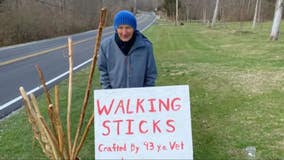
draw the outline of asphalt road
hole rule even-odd
[[[69,65],[68,62],[67,37],[72,37],[72,41],[76,44],[73,47],[73,52],[74,70],[79,70],[89,65],[93,54],[97,30],[93,30],[87,32],[66,36],[43,40],[22,44],[0,48],[0,120],[14,111],[22,107],[22,99],[19,93],[19,87],[23,86],[28,93],[28,94],[33,93],[36,95],[42,94],[43,90],[42,91],[41,83],[34,65],[39,64],[44,74],[45,79],[49,88],[68,77],[68,70]],[[154,23],[156,19],[155,15],[152,13],[144,13],[137,17],[138,23],[138,28],[141,32]],[[113,34],[114,31],[112,26],[104,28],[103,39]]]

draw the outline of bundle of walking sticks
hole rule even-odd
[[[54,102],[52,102],[51,98],[46,85],[44,77],[39,65],[36,66],[42,85],[46,99],[48,107],[48,116],[50,120],[50,125],[42,115],[39,110],[38,104],[34,94],[27,95],[27,94],[23,87],[19,87],[20,93],[23,98],[24,103],[29,122],[32,126],[34,137],[39,143],[44,153],[51,159],[74,160],[79,159],[78,155],[83,145],[88,133],[90,128],[94,121],[94,112],[89,119],[87,124],[82,135],[81,132],[83,123],[85,116],[86,109],[90,95],[91,87],[99,49],[103,29],[105,21],[106,13],[106,8],[101,9],[99,26],[97,35],[96,39],[96,43],[92,60],[92,63],[90,67],[89,75],[84,98],[75,137],[72,144],[71,135],[71,120],[72,92],[73,61],[72,41],[71,38],[68,38],[69,71],[68,99],[67,108],[67,123],[65,128],[67,128],[67,132],[63,132],[63,125],[60,120],[59,93],[59,89],[58,85],[55,85]],[[67,139],[65,138],[67,133]]]

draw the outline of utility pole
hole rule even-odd
[[[176,16],[175,25],[179,24],[178,23],[178,0],[176,0]]]

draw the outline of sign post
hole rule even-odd
[[[95,133],[95,159],[162,159],[193,159],[192,133],[191,124],[190,102],[189,95],[189,86],[185,85],[181,85],[177,86],[153,87],[120,89],[102,90],[95,90],[94,93]]]

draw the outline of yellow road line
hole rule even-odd
[[[64,45],[50,49],[34,53],[30,54],[29,55],[17,58],[3,62],[0,63],[0,67],[6,65],[14,63],[20,61],[31,58],[37,56],[49,53],[50,52],[65,48],[67,47],[67,45]],[[95,38],[95,36],[82,40],[78,41],[73,43],[73,45],[75,45],[91,40]]]
[[[17,58],[10,60],[0,63],[0,67],[6,65],[17,62],[23,60],[34,57],[40,55],[45,54],[49,52],[64,48],[65,47],[68,45],[64,45],[62,46],[61,46],[47,50],[46,50],[39,52],[34,53],[29,55]]]

